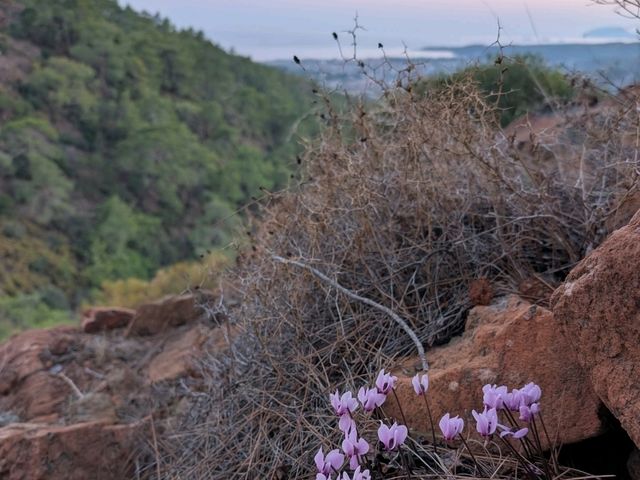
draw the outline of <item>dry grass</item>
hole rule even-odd
[[[206,391],[190,391],[192,405],[180,426],[163,439],[166,456],[160,470],[164,478],[215,479],[312,478],[313,455],[321,444],[325,449],[340,443],[328,402],[329,391],[369,384],[375,371],[392,365],[395,358],[416,353],[410,337],[386,314],[338,292],[303,268],[274,261],[274,255],[305,262],[354,293],[388,307],[407,321],[425,347],[444,342],[459,332],[469,309],[468,283],[486,276],[500,294],[515,291],[523,280],[535,278],[550,291],[586,253],[602,241],[613,226],[612,219],[637,189],[639,167],[637,142],[639,126],[635,101],[607,101],[607,106],[587,114],[580,104],[561,113],[563,128],[557,137],[535,134],[520,145],[498,127],[493,99],[484,98],[468,80],[436,92],[416,95],[410,85],[386,91],[383,101],[372,106],[355,102],[341,114],[323,95],[325,128],[321,136],[306,147],[299,186],[285,194],[268,197],[253,233],[253,251],[241,258],[237,279],[244,296],[242,306],[231,314],[242,331],[226,354],[213,352],[201,364]],[[456,470],[442,458],[429,463],[416,478],[437,478]],[[514,471],[495,457],[494,477],[512,476]],[[458,474],[475,475],[463,468]]]

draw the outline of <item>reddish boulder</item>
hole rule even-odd
[[[552,298],[554,316],[568,344],[572,347],[595,392],[609,409],[618,419],[636,445],[640,445],[640,212],[638,212],[627,226],[616,231],[600,246],[574,268],[562,286],[556,290]]]
[[[486,384],[504,384],[511,388],[520,387],[531,381],[538,383],[542,389],[541,405],[545,422],[551,437],[561,443],[571,443],[592,437],[600,433],[602,426],[598,416],[600,402],[593,392],[581,368],[571,353],[569,342],[557,332],[556,324],[550,311],[522,300],[515,296],[498,299],[492,306],[476,307],[470,311],[464,334],[446,345],[434,348],[427,352],[430,368],[430,385],[428,393],[435,422],[446,412],[460,415],[467,420],[471,417],[471,409],[482,409],[482,386]],[[431,432],[424,402],[418,400],[410,383],[414,371],[395,372],[399,378],[397,392],[409,426],[417,431]],[[399,420],[401,416],[393,400],[385,404],[386,412]]]
[[[13,424],[0,429],[0,478],[10,480],[85,480],[90,478],[96,480],[118,480],[132,477],[136,448],[147,422],[141,421],[133,424],[112,425],[101,422],[89,422],[66,426],[58,426],[38,424]]]
[[[73,393],[63,379],[49,370],[58,358],[53,352],[65,351],[73,345],[79,332],[74,327],[58,327],[45,330],[31,330],[14,336],[0,346],[0,411],[11,411],[28,420],[43,416],[59,414],[66,401]]]
[[[169,296],[155,302],[143,305],[139,307],[127,331],[127,335],[154,335],[170,328],[179,326],[199,320],[207,317],[206,307],[212,300],[211,295],[203,293],[201,294],[187,294],[175,296]]]
[[[94,307],[83,311],[81,324],[82,328],[85,333],[97,333],[101,331],[111,330],[124,327],[128,325],[134,317],[136,311],[127,308],[101,307]]]
[[[163,347],[163,351],[154,357],[151,361],[148,368],[148,377],[150,384],[186,376],[193,370],[193,362],[195,357],[201,350],[208,337],[208,331],[204,327],[199,326],[185,331],[174,337],[168,340]]]

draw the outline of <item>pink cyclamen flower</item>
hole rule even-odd
[[[483,402],[486,408],[494,408],[497,410],[501,410],[503,407],[503,395],[507,394],[508,390],[506,386],[500,386],[487,384],[482,388],[483,392]]]
[[[530,406],[522,405],[519,410],[520,416],[519,415],[520,420],[525,421],[523,422],[529,423],[540,410],[538,403],[532,403]]]
[[[464,420],[456,416],[451,418],[449,413],[446,413],[441,419],[439,423],[440,428],[446,441],[451,441],[457,435],[461,433],[464,427]]]
[[[389,373],[386,373],[383,368],[379,373],[376,382],[376,386],[379,392],[385,394],[385,395],[391,392],[395,386],[397,382],[397,377],[393,376]]]
[[[347,435],[352,431],[356,429],[356,423],[348,413],[344,415],[340,416],[338,425],[340,431]]]
[[[511,436],[516,439],[520,439],[528,434],[529,429],[525,427],[520,429],[512,429],[503,425],[497,425],[502,431],[500,434],[501,439],[506,436]]]
[[[525,402],[525,395],[521,391],[517,389],[513,389],[511,392],[502,394],[501,397],[504,407],[513,412],[518,412],[520,408]]]
[[[334,394],[330,394],[330,400],[335,412],[339,416],[341,416],[353,413],[357,409],[358,405],[357,400],[353,396],[351,391],[344,392],[341,397],[337,389]]]
[[[392,426],[389,427],[381,422],[380,426],[378,429],[378,437],[387,451],[392,451],[404,443],[407,437],[408,433],[407,427],[403,425],[399,425],[394,422]]]
[[[378,392],[377,388],[369,388],[361,387],[358,393],[358,399],[366,412],[371,412],[375,410],[375,408],[380,407],[384,403],[386,399],[386,394]]]
[[[361,468],[362,467],[358,466],[353,473],[351,477],[345,471],[342,475],[338,480],[371,480],[371,476],[368,468],[361,472]]]
[[[493,409],[486,410],[482,413],[479,413],[472,409],[473,418],[474,417],[477,423],[476,428],[479,434],[484,437],[488,437],[494,434],[496,430],[498,422],[498,417],[496,409],[492,408]]]
[[[321,447],[314,458],[318,473],[324,475],[328,479],[332,473],[337,472],[341,468],[344,461],[344,455],[337,449],[332,450],[325,456]]]
[[[355,429],[352,429],[345,437],[342,443],[342,449],[349,459],[350,469],[355,470],[359,464],[359,457],[366,454],[369,450],[369,444],[362,438],[357,439],[357,433]]]
[[[541,389],[536,383],[530,382],[520,389],[523,396],[524,403],[528,406],[534,403],[538,403],[541,397]]]
[[[424,374],[420,377],[417,373],[412,379],[412,383],[414,390],[418,396],[423,395],[427,392],[429,385],[429,381],[428,374]]]

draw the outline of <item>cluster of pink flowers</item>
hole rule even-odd
[[[314,458],[317,469],[316,480],[335,480],[354,480],[371,480],[370,471],[363,466],[370,448],[369,443],[359,435],[353,414],[361,407],[364,412],[369,414],[384,404],[388,395],[394,391],[398,379],[383,369],[379,373],[373,387],[360,387],[356,399],[351,391],[341,394],[337,391],[330,395],[330,402],[338,419],[338,427],[344,435],[340,449],[331,450],[325,457],[323,450],[319,450]],[[533,422],[535,428],[535,418],[540,411],[541,388],[534,383],[529,383],[521,388],[509,391],[508,387],[488,384],[483,387],[483,411],[472,411],[476,424],[476,430],[481,437],[488,439],[498,432],[501,438],[509,436],[515,439],[521,439],[529,433],[529,429],[518,424],[513,413],[518,414],[519,420],[527,424]],[[408,437],[408,428],[395,422],[389,426],[381,421],[377,433],[382,450],[388,452],[398,451]],[[452,416],[448,412],[439,420],[439,427],[446,442],[452,442],[456,437],[461,436],[464,426],[464,420],[458,416]],[[427,374],[413,376],[411,383],[417,396],[424,396],[431,421],[431,415],[426,394],[429,388],[429,378]],[[502,411],[511,427],[499,423],[499,417]],[[347,466],[352,472],[351,477],[345,470]],[[436,437],[434,431],[433,438],[435,448]]]
[[[509,428],[499,423],[498,418],[499,411],[504,410],[519,413],[519,419],[529,424],[540,411],[539,402],[541,395],[541,388],[536,384],[531,382],[520,388],[509,391],[507,387],[487,384],[483,388],[483,400],[484,408],[483,412],[471,411],[476,422],[476,430],[483,438],[489,438],[500,428],[500,437],[509,436],[518,439],[528,434],[528,428]],[[452,417],[448,412],[440,419],[439,426],[445,441],[450,442],[464,430],[464,420],[458,416]],[[415,375],[412,379],[412,385],[416,394],[420,396],[425,395],[429,387],[429,380],[427,374],[421,375]]]
[[[337,449],[331,451],[325,456],[323,450],[319,450],[314,458],[317,469],[316,480],[333,480],[333,475],[336,474],[335,480],[371,480],[370,472],[361,465],[370,448],[369,443],[358,434],[357,427],[353,415],[361,405],[364,412],[371,413],[385,402],[388,394],[392,392],[396,385],[398,379],[383,369],[378,374],[374,388],[364,387],[359,389],[356,400],[350,390],[342,394],[337,391],[330,395],[330,402],[336,415],[339,419],[338,426],[344,435],[342,443],[342,452]],[[407,426],[395,424],[388,426],[381,422],[378,432],[378,438],[386,451],[393,451],[398,449],[405,441],[408,435]],[[353,472],[351,476],[346,472],[340,472],[348,465],[349,469]]]

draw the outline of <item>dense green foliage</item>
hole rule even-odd
[[[500,110],[500,124],[505,126],[515,119],[528,112],[538,110],[555,102],[563,102],[570,99],[574,92],[569,79],[559,71],[548,67],[539,57],[531,56],[517,56],[513,58],[502,57],[494,62],[477,66],[469,67],[450,76],[443,76],[431,79],[423,83],[422,88],[440,88],[446,83],[459,81],[464,78],[472,78],[482,92],[488,96],[490,101],[496,102]]]
[[[310,87],[302,80],[226,53],[194,30],[177,31],[167,20],[120,7],[115,0],[23,0],[1,4],[6,23],[0,26],[0,45],[8,65],[15,62],[14,74],[0,78],[0,250],[12,253],[3,257],[3,273],[0,277],[0,317],[16,317],[36,301],[42,289],[55,288],[73,305],[102,282],[133,277],[149,279],[160,267],[197,256],[201,252],[228,242],[238,222],[225,220],[262,188],[272,189],[285,185],[296,146],[292,129],[309,107]],[[34,245],[24,248],[25,237]],[[23,295],[19,301],[7,296]]]

